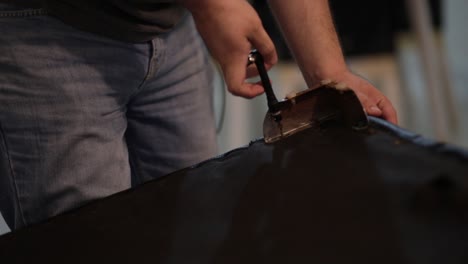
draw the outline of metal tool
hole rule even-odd
[[[367,116],[359,100],[354,92],[350,89],[336,89],[332,83],[315,88],[311,88],[298,93],[293,96],[278,102],[272,87],[264,63],[262,55],[258,51],[254,50],[249,55],[248,60],[248,64],[255,63],[258,70],[267,99],[268,105],[268,111],[265,117],[263,125],[263,132],[265,143],[271,143],[296,133],[313,126],[320,126],[329,121],[337,121],[355,129],[363,129],[367,127],[368,123]]]

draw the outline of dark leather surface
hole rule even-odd
[[[312,128],[270,145],[257,140],[248,146],[125,192],[117,194],[42,223],[0,237],[0,262],[8,263],[254,263],[468,263],[468,156],[465,151],[422,138],[372,117],[370,129],[363,131],[353,131],[332,122],[320,128]]]
[[[32,8],[42,8],[43,6],[41,0],[0,0],[0,4],[6,4],[17,7]]]

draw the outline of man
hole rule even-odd
[[[193,21],[211,54],[221,66],[229,92],[249,99],[263,93],[262,85],[245,82],[246,78],[255,75],[255,68],[246,68],[246,59],[250,49],[255,48],[263,54],[267,68],[271,68],[277,61],[275,49],[253,8],[244,0],[181,0],[175,1],[153,0],[106,0],[98,1],[46,0],[39,2],[31,0],[3,1],[0,5],[0,98],[0,209],[11,228],[16,229],[79,206],[89,201],[106,196],[203,160],[214,155],[216,149],[210,85],[211,72],[204,46],[194,28]],[[271,0],[270,5],[298,62],[307,84],[311,87],[326,79],[345,83],[354,89],[369,114],[382,117],[393,123],[397,122],[395,112],[389,100],[370,84],[352,73],[346,67],[334,28],[326,0]],[[186,8],[194,18],[189,17],[182,7]]]

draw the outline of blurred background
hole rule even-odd
[[[392,101],[397,110],[401,127],[424,136],[468,148],[468,142],[468,95],[468,91],[464,86],[468,77],[468,61],[465,56],[468,52],[468,23],[465,17],[468,12],[468,0],[361,0],[357,1],[329,0],[339,37],[349,66],[352,71],[368,79]],[[223,153],[234,148],[246,145],[250,141],[262,137],[262,124],[267,108],[264,96],[250,100],[235,97],[226,92],[221,77],[216,76],[215,104],[218,126],[219,152]],[[289,92],[303,90],[306,86],[298,69],[291,57],[272,16],[265,0],[250,1],[262,18],[265,27],[275,43],[280,57],[280,63],[269,72],[278,98],[283,98]]]

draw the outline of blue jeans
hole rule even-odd
[[[19,10],[0,4],[0,210],[11,228],[16,229],[45,219],[98,198],[104,197],[201,161],[216,154],[216,137],[212,105],[212,68],[201,40],[194,27],[192,19],[189,15],[174,30],[146,43],[125,43],[78,30],[48,15],[42,10]]]

